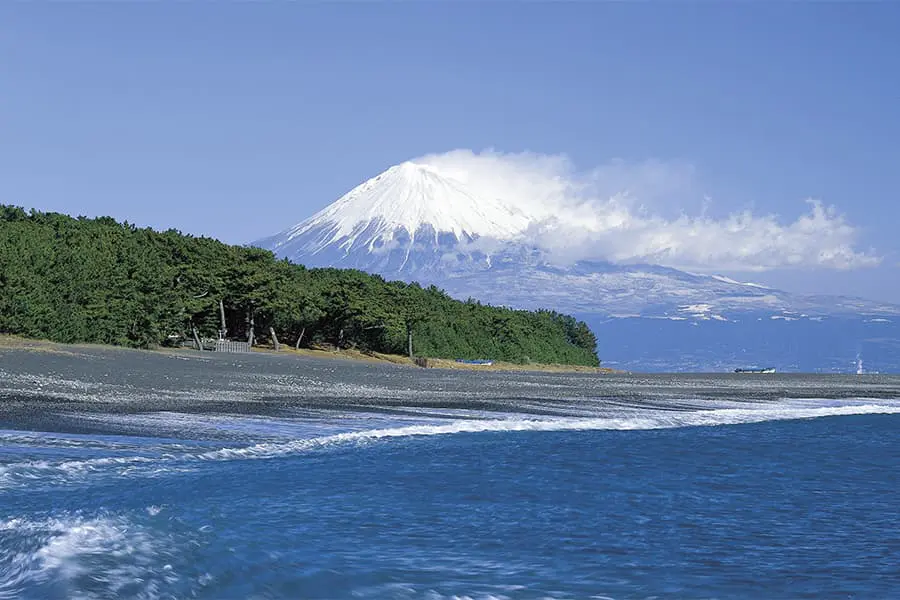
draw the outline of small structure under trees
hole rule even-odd
[[[220,340],[222,339],[216,341],[215,347],[215,351],[219,352],[238,353],[243,353],[250,352],[250,345],[248,342],[244,342],[227,340]]]

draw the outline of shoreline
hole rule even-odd
[[[78,343],[62,343],[7,334],[0,334],[0,350],[15,350],[76,355],[77,348],[127,351],[150,352],[160,354],[187,353],[203,356],[217,353],[208,351],[201,352],[185,348],[134,348],[104,344]],[[265,347],[254,347],[250,354],[291,357],[340,360],[363,363],[396,365],[409,368],[423,369],[406,356],[363,351],[352,349],[338,351],[324,348],[300,348],[284,347],[279,351]],[[443,358],[427,358],[429,366],[425,370],[446,370],[500,372],[569,373],[586,373],[601,374],[624,373],[610,368],[579,365],[549,364],[522,364],[494,361],[492,365],[474,365]]]
[[[494,361],[492,365],[476,365],[465,363],[459,363],[452,359],[440,358],[427,358],[428,369],[484,371],[556,372],[614,373],[618,371],[609,368],[580,365],[564,365],[536,363],[532,364],[523,364]],[[373,352],[365,352],[354,349],[337,351],[325,349],[302,349],[286,348],[278,352],[269,348],[259,347],[253,349],[253,352],[280,355],[287,355],[306,356],[316,358],[334,358],[384,364],[385,363],[414,368],[424,368],[415,364],[413,360],[406,356]]]

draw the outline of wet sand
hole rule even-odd
[[[712,400],[763,402],[791,398],[900,398],[900,376],[788,375],[747,376],[730,374],[664,375],[474,371],[409,368],[388,363],[316,358],[284,353],[219,354],[190,351],[145,351],[95,346],[53,345],[49,350],[38,343],[30,347],[0,346],[0,426],[14,424],[18,427],[69,410],[131,413],[158,411],[276,414],[281,410],[318,407],[402,411],[404,407],[463,408],[504,411],[515,405],[516,410],[542,415],[575,415],[598,400],[629,406],[694,408]]]

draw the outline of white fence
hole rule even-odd
[[[223,340],[217,340],[215,346],[215,351],[219,352],[236,353],[243,353],[250,352],[250,347],[248,342],[244,342]]]

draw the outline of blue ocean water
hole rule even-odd
[[[0,435],[0,598],[44,599],[65,598],[496,598],[900,598],[900,401],[889,398],[812,398],[743,403],[732,400],[674,400],[657,400],[649,407],[611,397],[581,400],[578,415],[537,414],[510,406],[502,411],[452,406],[398,406],[287,407],[277,412],[86,411],[69,404],[46,421],[2,419]]]

